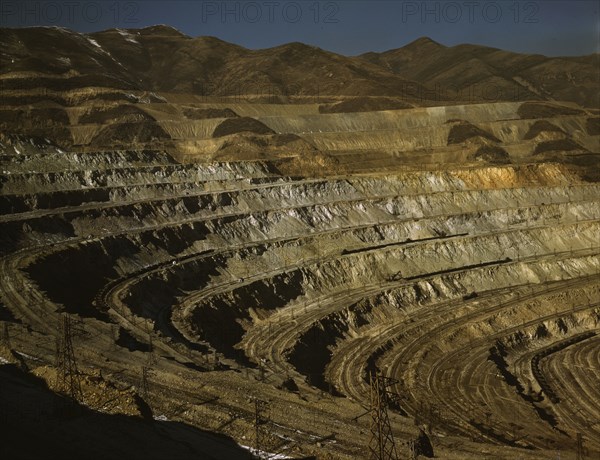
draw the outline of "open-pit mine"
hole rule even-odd
[[[438,100],[421,88],[417,75],[403,75],[382,65],[385,55],[346,58],[298,44],[254,52],[210,38],[189,38],[165,26],[139,30],[111,30],[87,36],[59,28],[2,29],[0,136],[1,189],[0,258],[0,409],[4,458],[29,458],[48,452],[67,458],[318,458],[571,459],[600,457],[600,112],[594,108],[599,87],[559,77],[562,68],[580,66],[583,75],[599,61],[597,56],[562,62],[476,47],[444,47],[425,38],[397,51],[396,62],[426,52],[449,55],[457,67],[477,59],[493,70],[512,66],[513,76],[468,75],[475,81],[522,88],[518,100]],[[264,85],[284,79],[298,94],[228,94],[228,82],[247,74]],[[557,69],[557,81],[546,87],[535,82],[535,66]],[[203,75],[177,62],[198,55]],[[198,94],[198,77],[210,82],[216,94]],[[250,70],[267,62],[274,62],[270,73]],[[312,81],[322,81],[317,94]]]

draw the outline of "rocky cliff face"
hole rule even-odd
[[[595,417],[593,389],[574,400],[575,386],[588,372],[571,367],[569,377],[558,373],[559,360],[593,360],[599,318],[598,184],[583,181],[565,166],[554,164],[508,165],[326,177],[286,176],[271,162],[237,162],[182,165],[158,150],[64,151],[48,142],[5,136],[1,158],[6,172],[2,186],[2,310],[10,325],[17,346],[27,351],[36,341],[17,332],[26,326],[50,335],[61,311],[79,317],[96,338],[79,344],[85,366],[100,364],[104,356],[123,362],[131,376],[136,363],[152,355],[153,367],[167,379],[172,371],[201,375],[218,385],[222,396],[239,387],[262,387],[262,378],[287,388],[291,379],[306,400],[293,420],[278,408],[278,425],[303,430],[320,403],[319,392],[333,392],[343,413],[351,414],[355,404],[368,404],[368,373],[378,369],[399,380],[396,389],[406,396],[393,407],[399,413],[454,436],[479,436],[491,445],[549,449],[558,437],[565,446],[573,442],[567,433]],[[350,424],[348,434],[339,438],[343,450],[332,444],[318,448],[340,456],[361,454],[361,436]],[[292,396],[286,390],[266,390],[276,408]],[[438,437],[439,449],[469,458],[469,448],[457,449]],[[412,437],[410,426],[398,419],[395,423],[404,437]],[[191,412],[183,420],[208,427]],[[245,429],[238,426],[224,431],[237,438]],[[298,433],[294,441],[310,447],[309,439]],[[244,414],[246,403],[239,402],[232,411]],[[471,392],[478,384],[495,392]],[[528,424],[513,426],[515,413]],[[437,415],[425,415],[432,407],[443,407]],[[170,397],[188,398],[182,388]],[[497,421],[488,426],[489,410]],[[323,411],[320,424],[332,416]],[[513,429],[528,439],[512,437]],[[170,396],[160,393],[164,405]]]

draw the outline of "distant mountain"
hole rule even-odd
[[[598,55],[562,58],[549,58],[538,55],[525,55],[474,45],[444,46],[428,38],[421,38],[401,48],[381,53],[368,53],[355,57],[344,56],[300,43],[292,43],[268,49],[252,50],[211,37],[189,37],[168,26],[155,26],[142,29],[113,29],[90,34],[82,34],[61,28],[0,29],[0,75],[3,94],[41,89],[48,91],[62,91],[88,87],[102,87],[129,90],[184,93],[204,95],[250,97],[260,95],[274,95],[284,99],[288,96],[383,96],[400,98],[415,105],[433,105],[440,102],[482,102],[494,100],[563,100],[594,108],[599,102]]]
[[[477,45],[460,45],[452,47],[446,47],[428,38],[421,38],[403,47],[380,53],[365,53],[359,57],[369,62],[380,66],[396,74],[447,94],[448,99],[481,96],[485,99],[515,100],[534,99],[569,101],[588,107],[598,107],[600,103],[600,55],[595,54],[587,56],[550,58],[545,56],[520,54]]]
[[[190,38],[167,26],[157,26],[138,30],[121,30],[113,29],[86,35],[58,28],[1,29],[2,63],[0,71],[4,79],[3,89],[22,89],[28,87],[67,89],[83,85],[102,85],[115,88],[192,93],[206,95],[249,95],[258,94],[291,95],[396,95],[425,90],[421,86],[385,69],[356,57],[346,57],[299,43],[292,43],[268,49],[254,51],[210,37]]]

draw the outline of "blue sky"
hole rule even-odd
[[[474,0],[442,1],[371,1],[357,0],[335,1],[287,1],[281,0],[247,1],[157,0],[130,1],[124,0],[54,1],[3,0],[0,6],[0,19],[2,26],[19,27],[42,25],[58,25],[84,32],[96,31],[114,27],[134,28],[157,24],[168,24],[191,36],[210,35],[250,48],[264,48],[294,41],[306,43],[346,55],[354,55],[369,51],[381,51],[400,47],[419,37],[427,36],[446,45],[474,43],[525,53],[538,53],[551,56],[588,54],[599,51],[600,25],[598,2],[585,0],[495,1]]]

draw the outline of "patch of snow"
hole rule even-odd
[[[124,69],[126,69],[125,68],[122,63],[116,60],[109,52],[102,48],[100,44],[95,40],[88,37],[86,37],[89,42],[93,45],[98,48],[100,52],[101,52],[107,56],[118,65]],[[96,61],[93,57],[91,58],[94,62],[98,63],[98,61]]]
[[[0,357],[0,364],[10,364],[10,362],[2,357]]]
[[[101,49],[102,49],[101,45],[95,40],[88,37],[89,38],[87,38],[90,43],[95,46]]]
[[[70,58],[66,57],[59,57],[57,60],[62,63],[66,65],[71,65],[71,62]]]
[[[159,415],[157,416],[153,416],[153,419],[157,421],[168,421],[168,418],[164,415]]]
[[[19,351],[16,351],[16,353],[25,358],[36,361],[39,361],[39,359],[30,355],[24,353]]]
[[[53,25],[55,26],[28,26],[26,27],[31,27],[47,29],[51,29],[67,33],[71,34],[72,32],[68,29],[64,27]]]
[[[126,31],[121,29],[116,29],[119,34],[127,41],[131,43],[138,44],[140,43],[135,39],[133,35],[132,35]]]
[[[163,97],[158,95],[153,92],[151,92],[150,95],[166,103],[167,102],[166,98]]]
[[[259,450],[248,446],[239,445],[244,449],[248,450],[251,454],[257,457],[272,460],[277,460],[290,459],[293,458],[282,454],[271,453]]]
[[[165,24],[156,24],[153,26],[150,27],[161,27],[173,30],[174,31],[179,32],[175,27]]]

